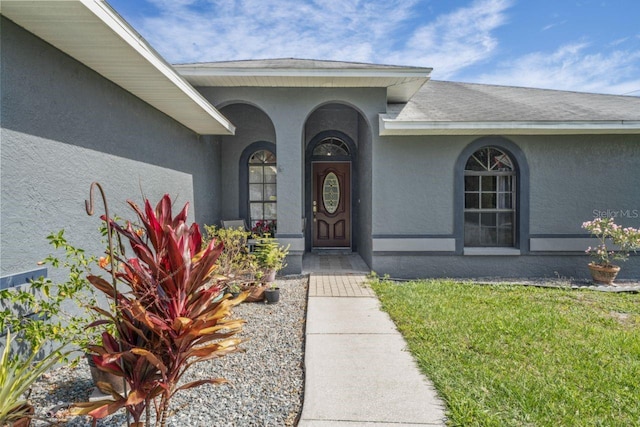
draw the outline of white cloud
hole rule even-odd
[[[564,20],[563,21],[549,24],[543,27],[540,31],[543,32],[556,27],[559,26],[563,25],[568,21]]]
[[[391,55],[397,62],[403,59],[415,65],[435,66],[433,76],[439,78],[449,78],[457,72],[469,66],[486,60],[494,54],[499,42],[491,33],[505,23],[507,19],[505,11],[512,5],[510,0],[483,0],[474,2],[468,7],[460,8],[451,13],[440,16],[433,22],[418,28],[408,42],[406,48]]]
[[[317,0],[309,2],[296,0],[279,0],[193,1],[152,0],[160,14],[134,23],[137,28],[157,50],[171,62],[190,62],[264,58],[292,57],[354,61],[371,61],[384,59],[377,55],[380,49],[388,49],[393,42],[389,36],[411,16],[411,10],[419,0]]]
[[[611,41],[605,51],[599,52],[584,42],[564,44],[553,52],[512,53],[510,58],[496,63],[502,53],[496,30],[508,23],[508,13],[516,0],[472,0],[448,13],[435,15],[431,11],[433,0],[147,0],[158,9],[155,15],[133,19],[132,25],[169,61],[177,63],[291,57],[433,67],[432,77],[436,79],[462,80],[498,84],[623,94],[640,89],[640,52],[635,45],[640,34]],[[544,31],[566,22],[559,21],[540,29]]]
[[[498,83],[504,85],[522,86],[566,90],[583,91],[601,93],[624,94],[640,89],[640,50],[617,50],[604,53],[598,52],[592,53],[588,52],[589,44],[584,42],[564,45],[552,53],[544,52],[535,52],[501,63],[494,72],[482,74],[473,80],[482,83]]]
[[[265,58],[292,57],[437,67],[437,77],[444,78],[463,68],[488,58],[494,51],[498,42],[490,33],[505,22],[505,12],[512,0],[477,0],[448,14],[437,16],[433,22],[414,22],[417,16],[430,16],[424,12],[429,6],[426,0],[210,0],[150,0],[159,11],[155,16],[143,18],[133,24],[157,50],[171,62],[194,62]]]

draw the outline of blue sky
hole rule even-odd
[[[640,96],[640,0],[249,0],[108,0],[109,4],[142,34],[159,53],[172,63],[180,63],[269,58],[303,58],[433,67],[433,79],[632,95]]]

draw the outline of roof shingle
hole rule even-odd
[[[560,122],[567,121],[640,121],[640,97],[572,92],[552,90],[439,81],[430,80],[405,104],[389,104],[388,115],[397,121],[456,122],[473,122],[548,121]]]

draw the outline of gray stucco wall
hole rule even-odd
[[[444,137],[387,137],[373,145],[373,235],[414,235],[453,234],[453,167],[460,152],[467,142],[471,142],[468,138]]]
[[[585,233],[579,228],[583,222],[593,218],[593,211],[640,211],[640,136],[633,135],[564,135],[560,136],[522,136],[506,137],[522,150],[528,163],[530,178],[530,234]],[[450,235],[453,231],[454,190],[454,165],[462,150],[477,138],[469,136],[459,137],[388,137],[374,146],[374,234],[409,235],[422,234]],[[635,218],[625,218],[622,223],[633,226]],[[635,225],[640,224],[640,219],[636,214]]]
[[[521,179],[530,192],[528,217],[523,217],[530,230],[521,245],[521,256],[476,256],[457,254],[449,241],[460,242],[463,237],[455,227],[455,212],[463,205],[455,199],[455,164],[462,150],[478,138],[472,137],[391,137],[377,142],[374,147],[373,204],[374,253],[372,267],[381,274],[387,273],[399,277],[434,276],[470,277],[491,276],[545,276],[588,277],[586,263],[590,260],[582,253],[592,242],[580,224],[599,215],[617,215],[617,222],[627,226],[640,227],[640,137],[636,135],[598,135],[576,136],[559,135],[555,136],[515,136],[506,138],[520,150],[528,166],[528,176]],[[620,278],[640,277],[640,256],[634,256],[623,267]],[[427,249],[407,249],[421,245]],[[376,250],[376,237],[381,249]]]
[[[577,135],[557,137],[519,137],[514,140],[522,147],[529,162],[531,181],[531,234],[572,233],[583,233],[580,227],[583,222],[591,219],[600,212],[620,212],[617,222],[630,226],[640,227],[640,135]]]
[[[434,277],[447,278],[547,278],[560,279],[589,279],[590,275],[587,265],[588,257],[581,255],[533,255],[513,257],[499,256],[492,256],[422,255],[409,253],[400,255],[373,255],[373,270],[382,275],[388,274],[393,278],[430,278]],[[633,280],[637,281],[640,277],[640,257],[636,256],[624,263],[618,276],[619,280]]]
[[[359,214],[357,226],[360,232],[359,234],[358,251],[365,262],[370,266],[372,265],[372,216],[373,212],[372,197],[372,135],[373,131],[366,121],[360,118],[358,123],[359,127],[358,133],[360,138],[358,162],[359,162],[359,176],[357,177],[359,188]],[[373,125],[377,128],[377,124]]]
[[[198,90],[217,107],[241,103],[249,104],[264,112],[274,126],[277,150],[278,172],[277,188],[278,196],[278,238],[292,246],[286,272],[299,272],[305,245],[305,239],[302,232],[302,220],[305,216],[305,142],[317,133],[326,130],[340,130],[350,135],[355,132],[354,141],[362,141],[362,126],[376,126],[376,130],[368,135],[376,139],[378,114],[386,110],[386,89],[337,88],[223,88],[199,87]],[[361,163],[360,177],[369,177],[371,163]],[[340,109],[343,115],[321,107],[330,104],[344,104]],[[361,198],[370,199],[370,195],[361,195]],[[240,128],[242,127],[231,118],[232,122]]]
[[[99,218],[86,216],[84,205],[91,181],[100,181],[105,189],[112,212],[129,218],[132,212],[124,203],[129,198],[141,202],[143,194],[155,203],[166,192],[175,198],[176,206],[191,201],[191,217],[202,223],[216,222],[219,217],[218,147],[213,138],[199,136],[68,56],[3,17],[1,24],[2,61],[1,78],[2,91],[1,108],[1,215],[0,246],[1,274],[6,275],[36,268],[36,263],[51,251],[44,237],[51,232],[64,228],[70,241],[92,253],[102,252],[98,230]],[[102,202],[97,200],[97,211],[101,212]]]
[[[221,219],[240,219],[239,208],[240,204],[239,171],[240,158],[244,149],[252,143],[262,141],[276,143],[275,133],[273,125],[265,113],[251,105],[239,103],[226,106],[220,109],[221,113],[237,126],[235,135],[221,137],[221,157],[220,170],[222,185],[221,202],[220,209]]]
[[[347,135],[357,144],[358,142],[358,112],[351,107],[340,104],[325,105],[314,111],[308,118],[305,125],[305,144],[307,144],[317,135],[322,132],[329,130],[334,130],[342,132]]]

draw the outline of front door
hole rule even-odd
[[[312,178],[313,194],[312,206],[313,216],[313,247],[351,247],[351,193],[350,189],[351,177],[351,162],[318,162],[313,164]]]

